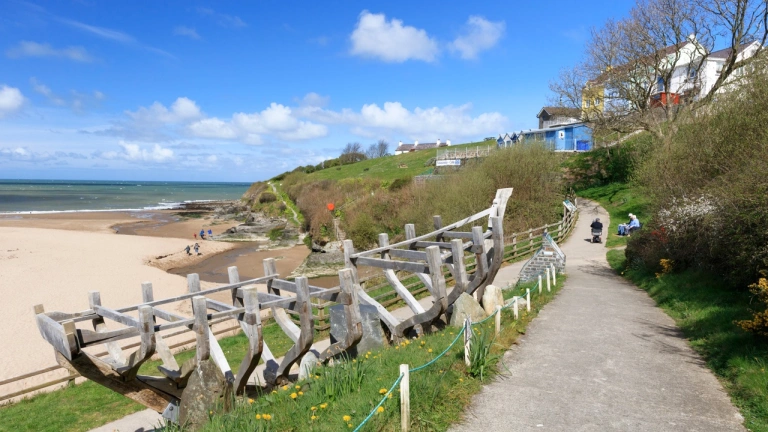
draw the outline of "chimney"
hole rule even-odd
[[[449,146],[451,145],[451,141],[450,140],[446,140],[446,145]]]
[[[401,141],[399,141],[399,146],[402,146],[403,144],[403,142]]]
[[[414,140],[414,146],[418,146],[419,143],[417,139],[415,142]]]
[[[436,142],[437,146],[440,146],[441,142],[442,141],[438,138]]]

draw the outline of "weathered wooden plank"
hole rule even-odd
[[[419,280],[426,286],[431,293],[433,292],[433,288],[431,279],[428,275],[420,272],[416,273],[416,275]],[[407,240],[414,239],[416,237],[415,224],[405,224],[405,235]],[[424,256],[424,260],[427,261],[427,255],[425,251]],[[415,249],[416,245],[411,245],[411,248]]]
[[[388,251],[391,257],[398,258],[403,258],[407,259],[414,260],[426,261],[426,253],[421,251],[410,250],[400,249],[392,249]]]
[[[248,340],[248,349],[243,358],[239,367],[234,383],[235,394],[242,394],[249,379],[259,362],[263,348],[262,329],[258,299],[258,295],[256,286],[243,287],[243,301],[245,308],[245,312],[240,320],[240,324],[243,331]]]
[[[163,366],[169,369],[178,370],[179,366],[170,349],[164,339],[160,334],[156,333],[155,335],[156,341],[156,349],[163,362]],[[151,282],[144,282],[142,285],[142,300],[146,303],[154,301],[153,287]],[[156,321],[158,310],[153,308],[153,313],[154,321],[156,324]],[[173,316],[174,320],[179,317]]]
[[[79,346],[83,348],[102,343],[112,343],[116,341],[133,337],[139,336],[140,333],[138,329],[132,327],[115,330],[92,331],[85,329],[77,329],[78,341]],[[115,361],[115,359],[110,357],[116,363],[124,363],[124,361]]]
[[[116,342],[112,341],[113,342],[106,342],[105,346],[109,356],[115,363],[121,364],[125,364],[126,360],[120,347]],[[100,333],[107,332],[108,329],[102,317],[99,317],[92,320],[92,324],[95,331]],[[91,291],[89,294],[89,307],[93,310],[95,305],[101,305],[100,293],[97,291]],[[85,345],[85,341],[81,340],[84,347]]]
[[[272,307],[272,311],[274,319],[285,333],[296,343],[299,341],[300,334],[300,330],[287,315],[284,308]],[[263,262],[264,271],[266,275],[276,274],[276,267],[274,259],[265,259]],[[268,288],[274,292],[279,294],[278,279],[272,279],[268,284]],[[298,298],[298,292],[301,288],[298,287],[298,281],[294,285],[296,288]],[[299,309],[302,305],[297,301],[295,304]],[[308,284],[307,286],[307,293],[308,291]]]
[[[470,232],[454,232],[450,231],[452,232],[446,232],[442,234],[443,237],[451,239],[472,239],[472,233]]]
[[[440,229],[420,236],[391,245],[387,248],[396,248],[409,247],[413,244],[420,241],[437,236],[439,233],[443,233],[473,222],[487,216],[492,212],[490,208],[483,211],[451,224]],[[377,254],[388,249],[386,248],[377,248],[371,250],[365,251],[355,254],[351,254],[349,258],[355,258]]]
[[[297,309],[300,317],[300,334],[296,342],[285,355],[277,370],[264,369],[265,379],[272,384],[281,384],[287,381],[287,376],[292,366],[303,357],[310,348],[313,341],[314,330],[307,278],[303,277],[296,277],[297,294],[296,292]]]
[[[424,310],[420,303],[419,303],[402,283],[396,275],[393,270],[385,269],[384,272],[385,277],[389,283],[394,289],[396,293],[400,296],[411,309],[416,314],[425,312]],[[388,244],[388,235],[384,233],[379,235],[379,246],[385,246]],[[424,253],[425,259],[426,261],[426,253]],[[388,255],[384,252],[385,257]],[[391,254],[392,250],[389,251]]]
[[[206,298],[198,295],[192,298],[192,304],[194,315],[194,330],[197,342],[196,359],[198,364],[210,358],[210,348]]]
[[[121,313],[116,310],[111,309],[98,305],[94,305],[93,310],[99,315],[104,318],[106,318],[124,325],[136,328],[140,328],[140,322],[135,318],[131,316]]]
[[[36,317],[36,323],[42,337],[54,347],[55,351],[59,353],[69,361],[80,352],[74,337],[70,338],[65,330],[64,325],[57,322],[42,312],[42,305],[35,305]],[[72,328],[75,324],[71,320],[64,323],[72,323]]]
[[[355,259],[357,265],[375,267],[384,269],[408,271],[414,273],[418,273],[429,274],[429,267],[423,263],[416,263],[404,261],[399,261],[385,260],[377,258],[359,257]]]
[[[138,309],[138,319],[140,335],[140,345],[137,350],[130,354],[125,363],[125,367],[118,370],[123,376],[125,380],[132,380],[136,377],[139,367],[155,353],[155,349],[156,343],[153,310],[151,306],[140,306]]]
[[[432,290],[431,291],[434,297],[434,303],[440,303],[443,311],[447,310],[446,284],[442,269],[442,261],[439,248],[435,246],[431,246],[426,249],[427,255],[427,260],[430,270]]]
[[[465,292],[468,287],[469,283],[464,259],[463,246],[461,239],[455,239],[451,241],[453,247],[452,252],[453,269],[452,273],[455,281],[454,288],[448,295],[447,300],[447,305],[452,305],[461,294]]]

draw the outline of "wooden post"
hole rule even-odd
[[[188,290],[189,293],[193,293],[201,291],[200,283],[200,279],[198,274],[192,273],[194,274],[188,274],[187,276]]]
[[[466,317],[464,323],[464,357],[466,366],[468,367],[471,365],[470,356],[470,347],[472,334],[471,319],[470,317]]]
[[[539,294],[543,293],[542,292],[542,279],[541,275],[538,275],[538,281],[537,285],[539,290]],[[549,282],[548,278],[547,281],[548,282]]]
[[[514,319],[518,321],[519,315],[518,297],[515,297],[513,307]]]
[[[527,288],[526,291],[526,307],[528,312],[530,312],[531,308],[530,301],[530,289]]]
[[[549,268],[546,269],[547,285],[547,291],[550,292],[551,292],[550,276],[550,272]]]
[[[556,269],[553,263],[551,266],[552,272],[552,276],[553,284],[557,285],[556,284]]]
[[[409,430],[410,424],[410,407],[409,384],[409,364],[400,364],[400,372],[403,376],[400,383],[400,397],[401,419],[401,431],[406,432]]]
[[[495,325],[495,331],[497,335],[500,333],[501,327],[501,313],[502,313],[500,304],[496,306]]]
[[[517,234],[515,234],[512,239],[512,248],[513,256],[517,254]]]
[[[202,361],[210,359],[210,344],[208,328],[207,313],[207,302],[205,296],[196,296],[192,298],[192,303],[195,322],[193,327],[196,337],[197,342],[196,353],[198,366]]]
[[[230,284],[235,284],[240,282],[240,279],[238,269],[236,266],[231,266],[227,268],[228,272],[228,278]],[[242,307],[243,305],[241,301],[237,297],[237,289],[233,289],[231,293],[232,301],[233,306],[238,307]]]

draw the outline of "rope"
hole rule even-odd
[[[416,372],[425,368],[429,366],[445,355],[455,344],[459,340],[460,336],[464,333],[464,326],[461,330],[453,341],[443,352],[433,359],[425,364],[421,366],[415,368],[409,369],[410,373]]]
[[[399,376],[379,403],[373,408],[369,414],[357,427],[353,432],[358,432],[372,417],[376,412],[381,405],[388,399],[390,394],[393,392],[395,387],[399,384],[402,379],[404,375],[400,374]]]

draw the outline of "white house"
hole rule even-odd
[[[451,141],[447,140],[443,143],[439,138],[433,143],[418,143],[420,142],[415,140],[413,144],[405,144],[401,141],[399,141],[399,144],[394,153],[395,155],[422,150],[430,149],[449,146],[451,145]]]

